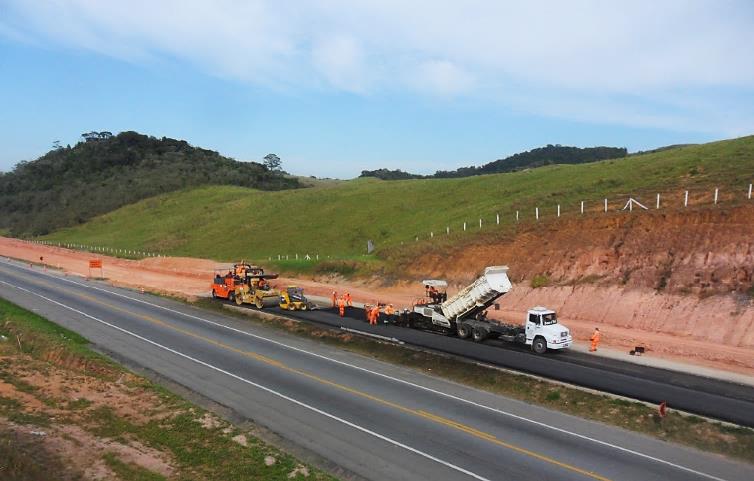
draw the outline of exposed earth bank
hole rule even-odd
[[[596,325],[602,329],[604,345],[626,350],[641,344],[652,355],[754,375],[754,308],[752,280],[754,269],[754,209],[748,205],[735,208],[595,216],[520,227],[514,235],[487,236],[444,252],[415,251],[402,261],[408,278],[443,278],[455,281],[449,292],[473,279],[484,266],[508,264],[515,289],[500,300],[500,311],[490,310],[491,317],[521,321],[527,309],[540,304],[557,310],[562,321],[570,327],[578,340],[586,340]],[[183,258],[151,258],[135,261],[97,256],[104,259],[104,276],[114,283],[190,297],[208,294],[215,261]],[[279,279],[278,285],[299,284],[312,294],[328,295],[334,290],[349,290],[357,301],[393,302],[397,307],[408,306],[423,290],[420,282],[404,280],[385,288],[378,279],[370,282],[339,279]],[[0,254],[36,262],[43,256],[47,264],[85,276],[91,254],[0,238]]]

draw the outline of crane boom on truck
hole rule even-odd
[[[513,288],[507,274],[508,266],[490,266],[485,269],[482,275],[449,299],[443,289],[448,285],[445,281],[425,279],[424,283],[428,299],[414,304],[411,309],[405,309],[398,318],[396,323],[403,326],[435,330],[448,334],[456,334],[462,338],[470,337],[477,342],[481,342],[488,338],[493,338],[528,345],[537,353],[543,353],[549,349],[560,349],[570,347],[572,340],[569,329],[558,322],[554,311],[541,307],[536,307],[529,310],[523,324],[510,324],[487,319],[486,311],[498,299]]]

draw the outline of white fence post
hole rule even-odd
[[[685,191],[684,203],[684,207],[687,207],[688,203],[689,191],[687,191],[689,190]]]
[[[581,201],[581,214],[584,214],[584,201]]]
[[[500,223],[500,218],[499,214],[496,214],[496,224],[499,225]]]
[[[519,212],[517,209],[516,214],[516,222],[519,222]]]
[[[446,226],[446,234],[449,235],[450,231],[449,226]]]
[[[561,210],[560,205],[559,203],[557,206],[557,217],[560,217]]]
[[[604,211],[606,214],[608,207],[608,202],[606,198],[604,200]]]
[[[433,231],[431,231],[430,234],[430,238],[433,238],[434,236]]]
[[[660,193],[657,193],[656,200],[656,209],[659,209],[660,207]]]
[[[482,220],[480,217],[479,222],[479,227],[481,230],[482,226]]]
[[[539,210],[537,206],[535,209],[535,219],[538,220],[539,218]]]
[[[466,230],[467,225],[465,221],[463,224],[463,230],[466,231]]]
[[[714,204],[717,204],[718,202],[718,196],[719,188],[717,188],[715,189],[714,198]]]
[[[751,199],[752,197],[752,183],[750,183],[748,193],[748,199]]]

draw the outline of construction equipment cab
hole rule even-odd
[[[311,310],[316,308],[315,304],[307,299],[304,294],[303,288],[295,286],[289,286],[281,292],[279,307],[285,310],[303,310],[301,311]]]
[[[537,306],[528,311],[525,326],[525,333],[526,337],[525,344],[530,345],[535,353],[543,353],[549,349],[557,350],[570,347],[572,344],[572,337],[568,328],[558,322],[556,312],[541,306]]]

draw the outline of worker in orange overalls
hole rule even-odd
[[[332,293],[331,300],[332,298],[332,306],[333,308],[337,306],[338,302],[337,291],[334,290]]]
[[[379,320],[380,311],[379,304],[377,304],[372,308],[371,312],[370,321],[370,325],[377,325]]]
[[[352,298],[352,297],[349,292],[346,292],[344,296],[345,299],[348,307],[353,307]]]
[[[339,314],[341,318],[344,317],[345,313],[346,302],[345,302],[344,298],[340,297],[342,298],[338,299],[338,304]]]
[[[600,332],[599,328],[595,328],[595,330],[590,339],[591,343],[590,352],[594,352],[597,351],[597,348],[600,341]]]

